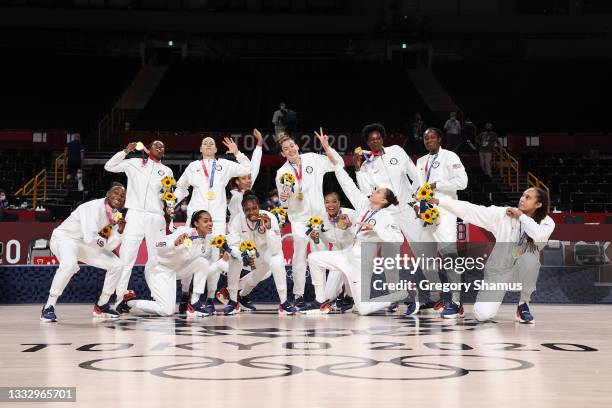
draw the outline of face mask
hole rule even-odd
[[[181,205],[181,210],[185,212],[187,211],[187,205]]]

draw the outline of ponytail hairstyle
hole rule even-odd
[[[384,208],[386,208],[390,206],[391,205],[398,205],[399,203],[397,198],[392,190],[388,188],[385,188],[385,198],[387,201],[387,203]]]
[[[192,216],[190,222],[190,226],[191,228],[195,228],[195,222],[197,222],[202,215],[207,214],[211,219],[212,221],[212,218],[209,212],[205,210],[199,210],[192,214]]]
[[[255,192],[251,190],[246,190],[243,195],[243,198],[241,204],[244,209],[245,204],[250,201],[255,201],[258,207],[259,207],[259,199]]]
[[[550,205],[548,193],[542,189],[535,187],[531,187],[536,191],[537,197],[538,202],[542,204],[539,208],[536,209],[532,217],[538,225],[548,214],[550,210]],[[537,249],[535,243],[531,237],[527,236],[527,250],[533,253]]]

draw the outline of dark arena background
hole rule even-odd
[[[0,402],[9,406],[136,406],[307,407],[612,407],[612,248],[612,1],[599,0],[0,0]],[[276,281],[267,274],[248,297],[257,310],[224,315],[225,306],[215,300],[216,315],[203,317],[179,310],[183,288],[177,283],[176,313],[162,316],[131,311],[117,316],[95,317],[106,273],[83,259],[56,304],[47,299],[60,262],[52,250],[51,233],[83,203],[104,198],[115,181],[131,190],[143,182],[104,168],[108,160],[131,143],[140,141],[146,149],[129,154],[141,167],[160,165],[143,154],[154,140],[165,143],[163,161],[178,181],[191,163],[202,159],[201,142],[209,136],[217,143],[217,159],[238,160],[222,143],[227,136],[248,159],[261,144],[262,161],[253,188],[263,211],[280,205],[276,171],[287,161],[278,140],[291,135],[302,153],[313,152],[325,159],[325,149],[315,132],[323,131],[355,181],[355,149],[370,149],[361,129],[372,122],[385,125],[384,156],[365,159],[380,162],[397,145],[413,164],[430,153],[423,139],[429,127],[439,128],[443,149],[456,153],[467,174],[467,186],[458,189],[456,199],[481,206],[518,207],[524,191],[542,191],[550,205],[548,216],[556,225],[539,252],[540,264],[535,293],[527,301],[536,324],[519,323],[522,294],[508,291],[496,316],[483,320],[473,313],[477,290],[461,292],[462,318],[446,319],[439,313],[410,313],[411,299],[367,316],[342,309],[343,301],[333,302],[330,313],[280,315]],[[458,217],[456,240],[459,253],[489,252],[499,235]],[[140,299],[156,299],[144,274],[149,251],[142,241],[128,285]],[[290,308],[295,306],[292,227],[288,221],[280,229]],[[353,207],[332,169],[318,180],[324,193],[337,191],[343,208]],[[196,193],[190,189],[190,196],[176,204],[173,223],[179,228],[187,219],[187,205]],[[316,302],[311,271],[307,268],[304,302]],[[53,303],[58,322],[42,322],[40,312]],[[463,274],[463,283],[483,279],[482,270]],[[452,305],[451,292],[443,292],[444,310]],[[409,279],[420,282],[426,277],[420,269]],[[221,274],[218,289],[229,285],[226,273]],[[109,303],[114,308],[123,298],[112,296]],[[415,217],[411,207],[399,217]],[[401,253],[413,252],[405,241]],[[305,203],[319,199],[307,193]]]

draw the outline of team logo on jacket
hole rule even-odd
[[[222,170],[222,166],[221,165],[217,163],[216,166],[216,171],[220,171]]]
[[[438,168],[440,164],[440,162],[439,161],[435,161],[432,163],[432,167],[434,168]]]
[[[163,170],[158,170],[158,175],[163,176],[165,173]]]
[[[375,224],[376,226],[376,220],[374,219],[370,219],[369,221],[368,219],[368,224],[370,224],[374,226]]]
[[[313,172],[313,167],[309,166],[306,167],[306,171],[309,175],[310,174]]]
[[[396,165],[398,163],[398,159],[396,158],[391,158],[390,160],[390,164],[392,165]]]

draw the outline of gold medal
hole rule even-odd
[[[184,242],[183,240],[183,244],[186,248],[190,248],[192,246],[193,242],[190,238],[185,238]]]
[[[115,223],[116,222],[117,222],[123,218],[122,213],[118,211],[114,211],[112,217]]]
[[[216,195],[214,191],[209,190],[207,193],[207,196],[208,200],[214,200]]]
[[[135,149],[138,151],[142,151],[144,148],[144,144],[140,141],[136,143],[136,145]]]
[[[303,200],[304,198],[304,196],[302,192],[299,192],[296,196],[297,199],[299,200]]]

